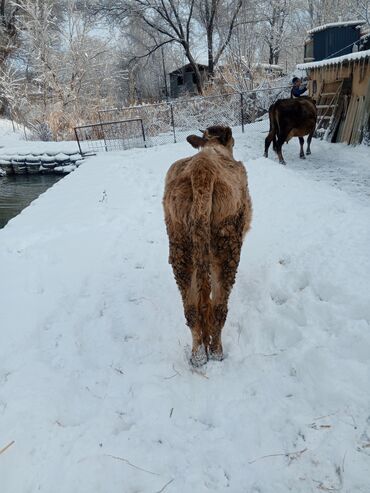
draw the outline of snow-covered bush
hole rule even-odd
[[[29,140],[45,141],[52,141],[53,139],[53,134],[47,121],[39,121],[39,122],[35,122],[31,124],[30,125],[31,134]]]

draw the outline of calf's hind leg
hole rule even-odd
[[[239,262],[242,243],[244,223],[244,214],[241,212],[236,216],[227,220],[219,229],[217,233],[212,237],[212,247],[213,252],[211,266],[212,302],[212,317],[206,346],[209,358],[219,360],[223,360],[223,350],[222,346],[221,335],[226,319],[228,311],[228,300],[234,283]]]
[[[180,291],[182,298],[186,322],[191,331],[192,337],[192,354],[191,361],[194,366],[200,366],[207,362],[207,357],[203,342],[203,335],[197,308],[198,304],[197,299],[197,294],[192,255],[192,246],[188,235],[185,231],[183,234],[170,235],[170,256],[169,260],[172,266],[176,282]]]
[[[223,359],[223,350],[221,338],[221,334],[225,323],[228,311],[228,300],[233,282],[228,282],[221,262],[214,262],[211,269],[212,271],[211,277],[212,281],[212,314],[210,327],[206,344],[207,352],[210,359],[221,360]]]

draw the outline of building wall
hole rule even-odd
[[[338,85],[338,81],[343,80],[343,86],[336,111],[336,115],[334,119],[338,118],[335,132],[333,134],[333,141],[338,142],[345,142],[349,144],[358,144],[364,139],[364,135],[370,131],[368,127],[370,123],[369,117],[370,99],[370,58],[345,63],[320,67],[310,69],[309,93],[315,100],[319,100],[321,92],[336,92]],[[323,103],[328,105],[330,97]]]
[[[336,56],[340,56],[352,53],[353,45],[360,37],[360,31],[354,27],[344,26],[339,26],[337,27],[332,27],[328,29],[314,33],[313,34],[313,57],[315,61],[320,61],[327,58],[331,58]]]
[[[184,72],[181,74],[170,74],[170,81],[171,97],[175,98],[187,94],[195,94],[197,91],[196,86],[193,81],[193,72]],[[182,84],[179,83],[179,77],[182,80]]]
[[[309,75],[310,79],[309,84],[309,94],[316,99],[322,91],[323,84],[325,80],[325,86],[330,92],[330,83],[334,83],[343,79],[352,79],[351,95],[364,96],[367,94],[368,86],[368,82],[370,78],[370,59],[365,59],[345,64],[339,64],[315,68],[309,70]]]
[[[176,74],[170,74],[170,93],[172,98],[176,98],[181,96],[198,94],[196,85],[193,80],[194,72],[190,71],[184,71],[180,72],[180,71]],[[207,74],[205,70],[201,70],[201,77],[204,83],[207,78]],[[181,77],[183,82],[182,84],[179,84],[179,77]]]

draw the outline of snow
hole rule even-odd
[[[76,141],[63,141],[59,142],[53,141],[49,142],[33,141],[21,141],[17,140],[13,143],[6,143],[0,151],[1,155],[11,155],[15,154],[24,155],[30,154],[37,155],[47,154],[52,155],[61,154],[59,155],[68,154],[75,154],[79,153],[78,145]]]
[[[370,38],[370,29],[369,31],[363,34],[359,39],[359,41],[362,41],[366,40],[369,36]]]
[[[275,70],[282,71],[284,70],[282,66],[278,65],[271,64],[265,63],[257,63],[252,66],[255,68],[260,68],[270,70]]]
[[[366,24],[366,21],[362,20],[353,20],[351,21],[341,21],[330,23],[325,24],[320,26],[318,26],[308,31],[308,34],[311,34],[319,32],[325,30],[329,28],[338,27],[359,26]]]
[[[252,230],[247,236],[223,336],[226,355],[224,362],[210,362],[201,369],[193,369],[188,363],[190,335],[185,325],[180,297],[167,261],[168,247],[161,205],[165,172],[174,160],[194,153],[187,143],[109,153],[92,158],[56,184],[0,231],[0,290],[1,310],[0,355],[0,448],[10,445],[0,456],[1,490],[8,493],[59,492],[91,493],[222,492],[275,493],[329,491],[368,493],[370,472],[370,402],[369,345],[370,239],[368,195],[356,186],[368,166],[365,147],[352,148],[313,140],[313,155],[301,162],[296,138],[283,148],[289,166],[262,157],[265,121],[237,136],[236,157],[246,162],[254,208]],[[326,164],[335,173],[335,162],[353,170],[353,182],[345,189],[325,171]]]
[[[18,125],[14,124],[14,128],[10,120],[0,118],[0,149],[7,145],[14,146],[18,144],[20,140],[23,136],[21,129]]]
[[[10,120],[0,118],[0,155],[24,155],[31,154],[35,155],[48,154],[55,155],[53,154],[63,153],[68,154],[79,153],[77,141],[47,142],[24,140],[24,130],[14,122],[14,128]]]
[[[334,65],[361,60],[369,58],[370,54],[370,50],[366,50],[357,52],[337,57],[323,60],[315,62],[311,62],[303,64],[298,64],[297,67],[299,69],[312,69],[326,66],[330,65]]]
[[[74,170],[82,161],[76,141],[60,142],[51,142],[29,141],[23,140],[23,136],[18,126],[14,125],[14,129],[10,121],[4,119],[0,119],[0,176],[4,176],[6,173],[5,169],[11,169],[14,162],[19,162],[24,169],[30,164],[34,166],[41,164],[40,171],[55,168],[55,171],[66,173]]]

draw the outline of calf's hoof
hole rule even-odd
[[[201,345],[200,345],[196,351],[192,350],[192,355],[190,360],[191,364],[195,367],[199,367],[207,363],[208,360],[206,351],[203,344]]]
[[[311,151],[309,150],[307,150],[306,153],[306,155],[311,155]]]
[[[300,157],[301,159],[305,159],[305,155],[303,154],[301,154]]]
[[[221,361],[225,358],[224,357],[222,349],[220,350],[216,350],[214,351],[210,350],[209,353],[209,358],[210,360]]]
[[[268,158],[268,153],[266,152],[264,152],[264,157],[267,158]]]
[[[286,165],[286,162],[284,160],[280,160],[279,163],[283,165]]]

